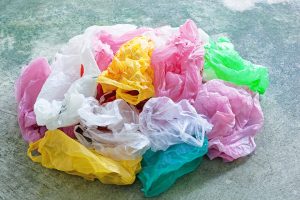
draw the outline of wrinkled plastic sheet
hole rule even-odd
[[[240,87],[218,80],[211,80],[204,84],[199,92],[195,101],[194,106],[198,112],[208,117],[209,121],[213,126],[211,133],[207,134],[209,141],[209,148],[208,155],[211,160],[217,157],[221,157],[225,161],[232,161],[236,159],[247,155],[254,151],[255,147],[254,137],[263,125],[263,114],[260,106],[258,94],[253,93]]]
[[[152,98],[145,104],[142,112],[140,113],[139,118],[140,130],[149,138],[151,145],[152,151],[165,150],[171,146],[177,144],[182,143],[186,143],[195,146],[202,147],[206,133],[210,131],[212,127],[210,123],[205,119],[203,115],[197,114],[196,110],[187,100],[183,100],[178,103],[174,103],[170,98],[166,97],[155,97],[157,98]]]
[[[82,107],[78,111],[80,118],[81,124],[75,127],[75,134],[78,140],[84,145],[89,148],[94,148],[99,153],[117,160],[131,160],[141,158],[144,153],[150,146],[148,138],[139,132],[138,117],[138,112],[134,107],[127,104],[124,100],[118,99],[100,106],[95,98],[87,98],[84,102]]]

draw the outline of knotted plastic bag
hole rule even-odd
[[[154,83],[156,96],[166,96],[172,99],[173,101],[178,102],[183,99],[194,100],[201,85],[202,78],[200,73],[203,69],[204,55],[204,47],[199,34],[196,24],[191,19],[181,26],[179,28],[172,40],[168,42],[163,46],[154,50],[151,61],[155,76],[154,77]]]
[[[98,82],[102,85],[103,93],[114,91],[116,91],[116,97],[123,99],[127,102],[131,104],[136,105],[140,102],[153,96],[154,94],[154,88],[152,84],[153,73],[150,64],[150,60],[154,44],[149,38],[143,36],[137,37],[122,45],[119,50],[114,57],[112,62],[107,69],[99,75]]]
[[[87,98],[84,102],[82,107],[78,111],[81,120],[81,124],[75,128],[75,135],[80,142],[87,147],[94,149],[101,154],[116,160],[129,160],[141,158],[144,153],[150,146],[148,138],[139,132],[138,117],[138,112],[134,107],[127,104],[124,100],[118,99],[101,106],[98,103],[94,98]]]
[[[37,126],[35,114],[33,110],[34,104],[39,93],[44,83],[48,77],[51,71],[47,59],[43,58],[36,58],[30,62],[28,66],[23,69],[20,76],[16,82],[15,86],[16,96],[16,100],[18,104],[17,111],[18,109],[18,120],[22,136],[23,136],[24,140],[28,142],[32,142],[37,140],[43,137],[46,128]]]
[[[143,187],[142,191],[143,191],[146,197],[151,197],[156,196],[170,188],[176,181],[176,180],[184,175],[193,171],[201,164],[202,158],[207,152],[208,144],[206,137],[202,146],[203,147],[198,147],[183,143],[172,146],[165,151],[160,151],[154,152],[149,150],[144,154],[142,162],[142,171],[138,174],[138,178],[142,183]]]
[[[139,117],[140,129],[150,140],[151,146],[152,151],[165,150],[170,146],[175,144],[182,143],[186,143],[191,145],[200,147],[203,145],[205,134],[210,131],[212,127],[202,115],[197,114],[196,110],[187,100],[183,100],[178,103],[174,103],[170,98],[166,97],[158,97],[156,98],[152,98],[145,104],[142,112],[141,112]]]
[[[209,122],[214,125],[212,131],[207,135],[209,140],[209,148],[208,155],[211,160],[217,157],[221,157],[225,161],[232,161],[237,158],[245,156],[253,152],[256,146],[254,141],[254,137],[263,125],[263,114],[260,105],[258,95],[244,89],[222,81],[220,80],[211,80],[203,85],[195,101],[194,106],[198,112],[205,115],[209,118]]]
[[[135,179],[135,174],[141,169],[140,162],[141,159],[126,161],[117,161],[110,159],[112,158],[105,157],[93,151],[88,149],[75,140],[72,139],[59,130],[55,130],[51,131],[47,131],[44,138],[30,144],[27,155],[35,162],[41,163],[41,165],[47,168],[56,169],[71,174],[81,176],[89,180],[99,179],[102,183],[107,184],[125,185],[132,184]],[[36,151],[41,155],[32,155]]]
[[[79,122],[79,118],[77,111],[80,107],[85,97],[94,96],[96,95],[96,90],[97,84],[96,79],[100,72],[94,57],[93,48],[93,33],[89,32],[85,32],[85,34],[76,36],[70,40],[67,46],[63,48],[61,52],[56,55],[55,60],[52,66],[52,71],[41,90],[34,106],[34,112],[35,112],[38,125],[46,125],[47,129],[51,130],[62,127],[73,125]]]
[[[228,38],[221,37],[215,43],[212,39],[205,47],[205,55],[204,74],[203,76],[206,81],[213,79],[220,79],[234,83],[238,85],[242,85],[247,86],[253,91],[263,94],[268,86],[269,82],[268,77],[268,71],[265,67],[251,63],[252,62],[242,59],[235,49],[233,45]]]

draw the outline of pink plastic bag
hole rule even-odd
[[[199,92],[195,101],[194,106],[198,112],[205,115],[209,118],[209,122],[214,125],[212,131],[207,135],[209,140],[209,148],[208,155],[210,159],[213,159],[220,156],[224,161],[229,162],[249,154],[254,151],[256,145],[254,141],[254,137],[263,125],[263,114],[260,105],[258,95],[244,89],[222,81],[220,80],[211,80],[204,84]]]
[[[46,58],[37,58],[30,62],[28,66],[23,69],[20,76],[17,80],[15,85],[16,95],[16,100],[18,104],[18,120],[22,135],[24,139],[28,142],[33,142],[43,137],[46,128],[37,126],[35,115],[33,109],[34,104],[39,93],[43,85],[50,73],[50,67]]]
[[[154,68],[155,78],[154,83],[156,96],[166,96],[172,99],[173,101],[178,102],[183,99],[194,100],[201,85],[202,78],[200,74],[203,69],[204,49],[202,41],[200,39],[199,33],[196,25],[193,21],[189,20],[180,26],[173,39],[167,42],[165,46],[155,49],[152,55],[152,67]]]
[[[118,51],[121,46],[122,45],[135,37],[140,36],[147,31],[151,31],[153,29],[151,28],[144,28],[142,27],[134,30],[130,30],[124,34],[120,36],[115,36],[109,33],[109,32],[104,31],[103,30],[99,36],[99,38],[103,43],[108,44],[111,48],[114,54]]]

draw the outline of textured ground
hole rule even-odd
[[[157,26],[169,24],[176,26],[180,25],[188,18],[192,19],[209,34],[213,37],[226,34],[231,39],[242,56],[254,62],[268,67],[270,75],[270,86],[265,95],[261,97],[261,104],[266,117],[264,127],[256,138],[257,150],[253,155],[229,164],[225,164],[219,160],[210,161],[206,159],[198,170],[181,179],[168,191],[159,197],[165,199],[300,199],[300,135],[300,94],[300,60],[299,52],[300,34],[300,2],[297,0],[280,3],[280,0],[245,0],[245,4],[234,4],[236,0],[214,1],[210,0],[196,1],[159,1],[159,3],[136,2],[127,0],[119,1],[100,1],[60,0],[46,1],[0,0],[0,199],[136,199],[140,199],[144,197],[140,191],[141,185],[138,181],[134,185],[125,187],[104,185],[98,181],[90,182],[78,177],[53,170],[46,169],[30,161],[26,154],[27,144],[21,139],[16,118],[16,105],[13,94],[13,84],[22,66],[30,61],[34,57],[42,55],[51,60],[57,50],[73,36],[82,33],[86,27],[96,24],[101,25],[110,25],[118,23],[133,23],[138,25]]]

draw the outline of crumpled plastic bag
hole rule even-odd
[[[116,24],[118,25],[108,26],[92,26],[87,28],[86,32],[91,32],[95,33],[95,40],[93,41],[94,47],[94,53],[95,59],[101,71],[104,71],[108,66],[112,60],[115,53],[110,45],[111,45],[110,41],[113,39],[117,39],[122,37],[122,36],[128,32],[131,32],[136,30],[138,28],[134,25],[128,24]]]
[[[205,56],[204,73],[203,77],[205,81],[213,79],[220,79],[234,83],[240,85],[248,86],[250,90],[263,94],[268,86],[269,82],[268,75],[268,71],[265,67],[251,63],[252,62],[242,59],[235,49],[233,45],[228,38],[221,37],[215,43],[212,39],[205,47]]]
[[[75,129],[75,134],[78,140],[84,145],[89,148],[93,148],[101,154],[116,160],[131,160],[140,158],[149,148],[150,144],[148,138],[139,132],[138,117],[138,112],[134,107],[127,104],[124,100],[118,99],[101,106],[98,103],[94,98],[87,98],[84,102],[82,107],[78,111],[81,121],[81,125],[78,125]]]
[[[111,62],[115,53],[119,50],[120,46],[137,36],[141,36],[144,32],[152,30],[151,28],[143,28],[143,27],[136,29],[138,28],[134,25],[124,24],[116,24],[118,25],[110,26],[93,26],[88,28],[87,30],[89,31],[93,30],[94,33],[95,31],[96,39],[94,42],[94,52],[95,58],[99,68],[103,71],[107,69],[107,68]]]
[[[172,99],[173,101],[178,102],[183,99],[194,100],[201,85],[202,79],[200,73],[203,69],[204,55],[204,46],[199,34],[196,24],[192,20],[188,20],[181,26],[180,26],[174,38],[170,41],[166,43],[166,45],[160,48],[155,48],[152,57],[151,63],[154,70],[154,84],[156,96],[166,96]]]
[[[47,129],[52,130],[60,127],[64,127],[74,125],[79,122],[79,117],[77,113],[78,108],[80,108],[85,97],[95,96],[96,94],[97,82],[96,81],[100,71],[95,60],[93,51],[94,45],[92,41],[94,37],[92,32],[87,31],[82,35],[74,36],[69,42],[67,46],[63,48],[61,52],[56,55],[54,63],[52,65],[52,71],[41,90],[34,106],[34,111],[36,115],[37,124],[41,126],[46,125]]]
[[[33,110],[34,104],[39,93],[44,83],[48,77],[51,71],[47,59],[43,58],[36,58],[29,63],[22,71],[20,76],[17,80],[15,86],[16,96],[16,100],[18,105],[17,109],[18,113],[18,122],[20,127],[21,133],[25,141],[29,142],[33,142],[43,137],[46,128],[37,126],[35,114]]]
[[[178,27],[164,26],[149,30],[143,33],[142,35],[150,38],[154,43],[155,49],[161,48],[165,46],[166,46],[166,44],[170,42],[174,34],[178,32]]]
[[[122,45],[119,50],[114,57],[112,62],[107,69],[100,74],[98,81],[101,85],[104,93],[110,92],[116,90],[116,98],[120,98],[131,104],[136,105],[140,102],[153,96],[154,94],[154,88],[152,82],[153,76],[153,72],[150,66],[150,60],[152,52],[154,45],[152,41],[147,37],[141,36],[133,39]]]
[[[72,139],[59,130],[54,130],[52,131],[47,131],[44,138],[30,144],[27,154],[34,162],[42,163],[40,164],[47,168],[60,170],[70,174],[81,176],[89,180],[99,179],[102,183],[107,184],[125,185],[132,184],[135,179],[135,175],[141,168],[140,161],[141,159],[126,161],[117,161],[110,159],[112,158],[105,157],[93,151],[88,149],[75,140]],[[38,153],[41,155],[32,155],[32,153]]]
[[[209,118],[209,122],[214,125],[212,131],[207,135],[209,140],[209,148],[208,155],[210,159],[213,159],[220,156],[224,161],[228,162],[247,155],[254,151],[255,147],[254,137],[263,125],[263,114],[260,105],[258,95],[244,89],[222,81],[220,80],[211,80],[204,84],[200,90],[195,101],[194,106],[198,112],[205,115]]]
[[[161,48],[165,46],[173,40],[174,36],[174,35],[178,34],[179,28],[180,27],[172,27],[168,25],[167,26],[157,27],[159,28],[151,29],[146,31],[141,35],[151,38],[155,45],[155,49],[157,48]],[[208,43],[209,39],[209,38],[208,34],[204,32],[201,28],[198,28],[199,39],[205,44]]]
[[[169,148],[165,151],[160,151],[154,152],[149,150],[144,154],[142,162],[142,171],[138,174],[138,178],[142,183],[143,187],[142,191],[143,191],[146,197],[151,197],[156,196],[160,194],[170,188],[176,181],[176,180],[184,175],[193,171],[199,166],[201,162],[203,157],[207,152],[208,146],[208,142],[206,136],[202,147],[198,147],[186,144],[185,143],[174,145]]]
[[[142,34],[148,31],[152,31],[152,28],[142,27],[141,28],[133,29],[134,30],[129,30],[122,35],[117,35],[117,36],[106,31],[102,31],[98,36],[101,41],[106,44],[109,45],[112,50],[114,54],[118,51],[123,44],[135,38],[136,37],[144,35]]]
[[[211,130],[212,126],[202,115],[198,114],[195,109],[187,100],[183,100],[178,103],[174,103],[170,98],[166,97],[158,97],[156,98],[152,98],[148,100],[139,116],[140,131],[149,138],[151,145],[152,151],[165,150],[172,145],[180,143],[186,143],[195,146],[200,147],[203,145],[205,134]]]

